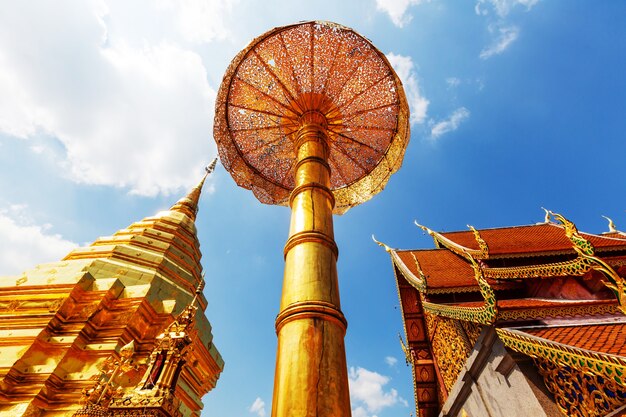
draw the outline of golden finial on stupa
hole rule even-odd
[[[205,169],[205,174],[197,185],[184,197],[179,200],[172,206],[170,210],[184,213],[193,220],[195,220],[198,209],[199,200],[203,186],[207,177],[214,171],[217,162],[217,158],[214,159]]]

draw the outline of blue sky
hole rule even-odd
[[[304,20],[331,20],[356,29],[388,56],[403,80],[412,111],[411,138],[403,166],[380,195],[335,220],[342,307],[349,321],[346,343],[354,417],[408,416],[414,409],[411,379],[397,339],[402,328],[391,264],[385,252],[371,242],[371,234],[391,246],[402,248],[432,247],[432,241],[413,225],[414,218],[436,230],[461,230],[470,224],[478,228],[534,223],[543,220],[542,206],[565,215],[587,232],[606,231],[605,214],[626,230],[624,164],[626,147],[626,3],[615,1],[480,0],[476,1],[413,0],[329,1],[161,0],[154,2],[119,1],[3,2],[0,27],[0,275],[16,274],[41,262],[57,260],[71,250],[169,206],[201,178],[203,167],[217,154],[211,131],[215,94],[229,61],[253,38],[274,27]],[[262,206],[248,190],[239,189],[220,165],[205,187],[197,222],[207,280],[208,316],[213,325],[214,339],[227,364],[216,389],[206,397],[204,416],[262,417],[270,413],[276,340],[273,323],[278,309],[283,266],[282,249],[288,233],[289,211],[282,207]]]

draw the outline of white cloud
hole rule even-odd
[[[387,13],[394,24],[399,27],[402,27],[407,24],[412,20],[412,16],[406,12],[410,5],[418,5],[425,2],[425,0],[376,0],[377,10]]]
[[[253,403],[248,409],[250,413],[256,414],[260,417],[265,417],[266,415],[265,406],[265,402],[259,397],[257,397]]]
[[[176,16],[177,26],[185,40],[193,42],[209,42],[218,39],[226,39],[229,35],[229,31],[227,23],[222,17],[229,14],[238,1],[236,0],[159,0],[158,5],[165,10],[174,12]]]
[[[352,410],[352,417],[369,417],[369,414],[366,409],[360,406],[355,409]],[[372,417],[376,417],[376,415],[373,415]]]
[[[359,367],[350,367],[349,372],[349,383],[352,406],[356,406],[352,411],[354,417],[375,417],[374,415],[369,416],[369,413],[377,413],[385,408],[400,404],[408,406],[407,401],[400,397],[397,391],[392,388],[388,391],[384,391],[383,387],[388,384],[390,378],[375,372]]]
[[[445,79],[449,89],[455,88],[461,84],[461,80],[459,78],[455,77],[449,77]]]
[[[500,54],[506,50],[519,36],[519,29],[514,26],[510,26],[500,27],[496,29],[490,26],[490,32],[494,32],[497,31],[498,35],[492,44],[486,48],[483,49],[480,54],[480,58],[487,59],[494,55]]]
[[[420,91],[416,73],[414,69],[414,64],[410,56],[397,55],[389,52],[386,56],[401,80],[404,86],[411,113],[410,120],[412,124],[416,124],[423,123],[426,117],[427,109],[429,104],[429,100],[422,96]]]
[[[469,110],[463,107],[457,109],[446,119],[442,121],[433,124],[431,128],[431,138],[436,139],[446,133],[456,130],[462,122],[469,118],[470,114]]]
[[[488,14],[488,10],[482,7],[482,5],[484,2],[484,0],[479,0],[475,5],[474,9],[476,14],[478,15],[482,15],[483,16]]]
[[[477,15],[486,16],[493,12],[493,17],[487,18],[491,22],[487,28],[492,36],[491,44],[480,51],[480,58],[487,59],[491,57],[503,53],[519,36],[520,31],[517,26],[511,25],[509,15],[513,9],[519,6],[525,6],[527,13],[537,4],[539,0],[478,0],[475,6],[475,11]]]
[[[480,15],[484,15],[488,14],[487,9],[482,7],[486,3],[490,5],[494,10],[497,15],[501,17],[506,17],[510,13],[512,9],[519,5],[520,6],[525,6],[528,12],[533,6],[537,4],[539,0],[479,0],[475,6],[475,10],[476,14]]]
[[[185,46],[184,40],[172,41],[160,38],[157,30],[133,33],[140,30],[123,25],[135,22],[141,27],[148,19],[135,19],[117,12],[115,2],[109,7],[98,1],[42,3],[35,6],[27,2],[11,2],[0,15],[0,131],[25,140],[43,132],[58,139],[65,148],[64,174],[75,182],[123,187],[142,195],[178,192],[197,181],[203,166],[216,152],[211,136],[215,91],[207,82],[206,70],[199,54]],[[175,9],[170,15],[148,7],[136,11],[149,13],[159,22],[152,25],[172,34],[198,4],[171,1],[161,4]],[[216,13],[205,25],[215,32],[199,32],[200,23],[183,25],[189,33],[179,33],[178,38],[199,41],[222,38],[224,33],[210,22],[218,22],[233,2],[222,6],[217,1],[207,3],[205,13]]]
[[[50,233],[51,226],[47,224],[41,225],[34,224],[27,216],[27,206],[21,205],[14,205],[6,209],[0,210],[0,275],[14,275],[42,263],[60,260],[78,245],[73,242],[65,240],[61,235]]]
[[[385,357],[385,362],[388,366],[392,367],[396,365],[398,361],[398,359],[394,357],[390,356],[386,356],[388,357]]]

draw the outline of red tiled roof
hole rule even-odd
[[[417,277],[419,277],[419,272],[413,258],[412,254],[416,257],[426,277],[428,288],[443,288],[460,287],[477,286],[472,267],[465,260],[446,249],[430,249],[432,250],[400,251],[395,251],[407,269]]]
[[[562,226],[551,223],[543,223],[539,224],[479,230],[480,235],[488,245],[490,255],[514,255],[537,252],[572,251],[572,244],[565,234]],[[587,239],[597,248],[622,247],[626,250],[626,237],[620,238],[612,236],[581,233],[582,236]],[[478,250],[479,246],[475,239],[474,234],[470,231],[460,231],[456,232],[439,233],[444,237],[462,246],[472,249]]]
[[[501,310],[510,310],[542,308],[555,308],[604,304],[614,304],[616,300],[574,300],[552,299],[524,298],[517,299],[513,299],[497,300],[497,307]],[[454,306],[467,307],[479,307],[483,305],[484,301],[468,301],[470,302],[455,303]]]
[[[618,239],[626,240],[626,233],[618,231],[616,232],[607,232],[602,234],[603,237],[608,237]]]
[[[533,329],[519,329],[524,332],[534,336],[583,349],[623,356],[626,356],[626,323],[612,323],[608,324],[599,324],[574,326],[552,327]]]

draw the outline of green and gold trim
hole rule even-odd
[[[459,320],[469,321],[484,324],[493,324],[498,316],[497,303],[496,297],[494,292],[483,275],[480,265],[470,256],[468,258],[471,262],[480,291],[484,301],[484,305],[480,307],[467,307],[439,304],[430,302],[423,300],[422,303],[425,310],[433,314]]]
[[[595,255],[595,249],[592,243],[581,235],[575,225],[560,214],[547,211],[555,219],[562,224],[566,236],[571,242],[577,258],[567,261],[540,265],[500,268],[493,268],[483,267],[483,274],[488,278],[502,280],[509,280],[529,278],[545,278],[561,276],[581,276],[591,270],[599,271],[608,279],[603,283],[614,292],[619,304],[619,310],[626,315],[626,281],[610,265]]]
[[[561,366],[565,365],[583,372],[598,375],[613,381],[620,385],[626,385],[626,358],[619,356],[586,350],[566,345],[546,339],[530,335],[519,330],[499,328],[495,330],[505,346],[533,358],[544,359]]]

